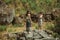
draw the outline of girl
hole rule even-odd
[[[31,23],[31,12],[29,11],[27,11],[26,18],[26,30],[29,34],[30,33]]]
[[[39,12],[38,21],[38,25],[40,29],[41,29],[41,28],[43,21],[43,13],[41,12]]]

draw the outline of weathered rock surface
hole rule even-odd
[[[10,33],[6,35],[9,35],[5,37],[7,37],[7,39],[11,40],[15,39],[13,40],[60,40],[53,37],[50,37],[44,30],[38,31],[40,30],[32,30],[34,31],[29,31],[32,33],[28,33],[25,31],[21,33]]]
[[[5,7],[0,7],[0,24],[4,24],[11,23],[13,20],[15,15],[15,11],[14,8],[8,7],[10,6],[5,5]]]
[[[11,22],[14,24],[21,24],[23,21],[24,20],[20,17],[14,17],[14,20]]]

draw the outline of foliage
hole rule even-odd
[[[55,38],[60,38],[60,35],[58,33],[54,33],[51,35]]]
[[[51,12],[53,8],[54,9],[54,8],[60,8],[60,0],[4,0],[5,3],[7,3],[8,5],[10,4],[13,5],[14,4],[14,7],[15,7],[15,12],[16,14],[25,14],[28,9],[31,10],[33,13],[37,13],[41,11],[45,13],[47,12]],[[60,28],[60,17],[57,18],[56,20],[56,27],[55,28],[59,29]],[[49,29],[52,30],[54,28],[54,24],[49,24],[49,23],[47,23],[48,25],[46,25],[47,29]],[[2,30],[3,29],[4,31],[5,27],[3,28],[3,27],[0,27],[0,30]],[[18,25],[15,24],[15,26],[18,26]],[[19,24],[20,27],[22,24]],[[12,2],[13,4],[11,4]],[[8,3],[10,3],[8,4]],[[1,29],[2,28],[2,29]]]
[[[10,3],[12,1],[10,0],[4,0],[5,3]]]
[[[60,8],[60,0],[57,0],[57,8]]]
[[[9,28],[8,32],[12,32],[14,30],[10,29]]]
[[[48,8],[50,12],[51,10],[51,8],[55,7],[55,3],[56,4],[54,0],[19,0],[21,1],[23,5],[26,5],[20,8],[24,9],[27,10],[28,9],[35,12],[38,12],[42,10],[45,12],[46,11],[48,11]],[[38,3],[37,4],[37,2],[38,2]],[[23,7],[24,7],[25,8],[23,8]],[[27,7],[27,8],[26,9],[26,7]],[[21,11],[20,10],[20,12],[21,12]]]
[[[58,13],[59,17],[56,18],[55,23],[56,21],[55,26],[55,30],[54,31],[60,34],[60,13],[59,14]]]
[[[46,29],[53,31],[54,27],[55,27],[53,23],[46,23]]]
[[[24,14],[25,12],[22,12],[22,11],[25,11],[28,10],[28,9],[31,10],[32,12],[34,12],[34,13],[38,13],[38,12],[43,11],[43,12],[51,11],[52,9],[57,7],[57,8],[60,8],[60,1],[57,0],[4,0],[5,3],[11,3],[11,2],[14,3],[15,6],[16,6],[17,9],[18,5],[20,6],[19,11],[20,14]],[[20,5],[20,4],[22,4]],[[23,10],[21,11],[21,10]],[[11,4],[12,5],[12,4]],[[17,5],[17,6],[16,5]],[[17,10],[16,11],[17,11]]]
[[[23,26],[22,22],[21,24],[15,24],[12,26],[17,27],[23,27]]]
[[[0,25],[0,31],[5,31],[7,27],[5,26],[7,25]]]

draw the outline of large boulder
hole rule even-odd
[[[55,38],[52,36],[48,36],[51,35],[47,33],[43,30],[31,30],[30,33],[29,33],[25,31],[16,33],[9,33],[7,34],[7,38],[5,39],[9,40],[7,39],[14,40],[59,40],[59,38]],[[6,36],[6,35],[5,34],[5,36]]]
[[[4,24],[11,23],[13,21],[15,14],[14,8],[12,8],[6,5],[5,7],[0,7],[0,24]]]
[[[15,16],[13,22],[11,23],[16,24],[21,24],[23,21],[24,20],[20,17]]]

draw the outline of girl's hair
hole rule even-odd
[[[26,16],[28,16],[29,13],[31,15],[31,12],[30,11],[27,11]],[[30,12],[30,13],[29,12]]]

